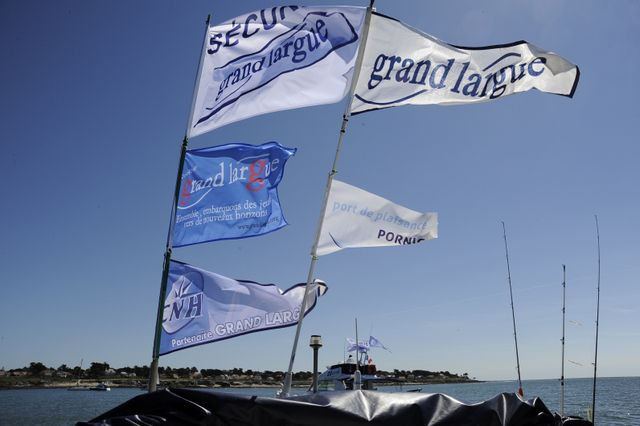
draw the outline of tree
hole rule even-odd
[[[90,367],[88,370],[89,377],[98,378],[105,376],[106,371],[110,368],[109,364],[105,362],[103,363],[92,362]]]
[[[40,373],[48,368],[45,365],[40,362],[31,362],[28,368],[29,372],[32,376],[36,376],[40,374]]]
[[[78,378],[82,375],[83,371],[81,367],[80,366],[76,366],[73,368],[73,372],[74,376],[78,377]]]
[[[136,366],[133,367],[133,370],[134,374],[138,377],[149,377],[149,367],[145,365],[140,367],[136,365]]]

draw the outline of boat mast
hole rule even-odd
[[[601,272],[600,243],[599,227],[597,215],[594,215],[595,219],[597,242],[597,263],[598,267],[597,278],[597,299],[595,337],[595,346],[594,369],[592,401],[592,415],[591,421],[595,426],[595,414],[596,392],[597,370],[598,339],[599,321],[600,290]]]
[[[564,398],[565,394],[564,383],[565,352],[565,302],[566,280],[566,267],[563,263],[562,267],[563,269],[563,281],[562,285],[563,289],[562,316],[562,350],[561,373],[560,384],[561,388],[560,399],[560,411],[561,417],[564,417]]]
[[[505,224],[502,222],[505,250],[507,268],[508,276],[508,281],[510,293],[510,298],[513,324],[515,347],[517,365],[518,381],[519,386],[518,391],[518,395],[523,396],[523,392],[521,378],[518,347],[514,305],[513,300],[512,284],[510,272],[510,267],[507,241]]]

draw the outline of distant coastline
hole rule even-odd
[[[147,389],[146,382],[138,380],[134,381],[123,381],[119,379],[111,380],[108,377],[100,380],[83,380],[79,382],[38,380],[32,380],[10,381],[0,380],[0,390],[15,389],[61,389],[77,387],[79,386],[88,388],[96,386],[100,383],[104,383],[113,388],[136,388]],[[217,383],[211,383],[206,380],[166,380],[162,379],[160,383],[160,387],[184,387],[210,389],[235,388],[279,388],[282,382],[278,382],[259,384],[242,381],[238,381]],[[471,379],[463,380],[445,380],[399,381],[379,382],[380,385],[392,385],[411,386],[431,384],[478,383],[483,383],[483,381]],[[291,386],[295,388],[308,388],[311,384],[311,380],[295,380]]]
[[[113,369],[106,363],[98,363],[92,362],[90,367],[86,369],[79,367],[68,368],[65,364],[56,369],[48,368],[41,363],[33,362],[27,367],[5,371],[0,369],[0,389],[68,388],[75,387],[92,387],[102,382],[113,388],[146,388],[149,375],[148,366],[138,366]],[[280,387],[284,377],[284,371],[258,371],[235,368],[229,370],[209,369],[160,367],[159,371],[161,387],[233,388],[263,388]],[[376,374],[381,378],[380,384],[399,385],[443,384],[460,383],[476,383],[480,382],[466,374],[454,374],[447,371],[433,372],[426,370],[394,370],[390,372],[378,370]],[[308,387],[311,383],[312,373],[308,371],[293,372],[293,387]],[[383,379],[390,379],[386,383]]]

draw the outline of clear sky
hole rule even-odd
[[[581,77],[574,99],[532,91],[481,104],[461,106],[405,106],[353,116],[348,129],[337,178],[415,210],[439,212],[439,239],[413,246],[346,250],[320,258],[315,274],[331,288],[305,323],[294,370],[311,370],[310,334],[322,334],[321,366],[343,359],[344,338],[353,336],[356,316],[363,336],[373,334],[393,351],[378,350],[372,354],[379,368],[446,370],[486,379],[514,379],[516,370],[501,220],[507,226],[523,379],[560,376],[562,264],[567,264],[567,377],[591,376],[594,352],[597,264],[594,213],[600,217],[602,272],[598,374],[604,376],[640,375],[640,176],[638,135],[640,1],[378,1],[376,9],[451,44],[473,46],[500,44],[523,39],[580,65]],[[0,173],[2,245],[0,295],[0,367],[17,368],[37,360],[54,367],[96,361],[118,366],[150,363],[163,254],[181,140],[184,134],[206,17],[211,12],[214,24],[273,4],[260,1],[4,1],[0,2]],[[262,237],[205,244],[174,250],[174,258],[230,277],[288,286],[306,280],[314,231],[346,101],[336,104],[269,114],[232,124],[190,140],[191,149],[233,142],[258,144],[272,140],[299,150],[289,162],[279,192],[289,227]],[[162,356],[160,365],[286,370],[295,328],[253,334]]]

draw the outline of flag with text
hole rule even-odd
[[[360,75],[355,89],[351,112],[355,114],[372,110],[408,104],[458,104],[484,102],[519,92],[535,89],[545,92],[573,97],[579,78],[579,68],[558,55],[540,49],[524,41],[502,45],[483,47],[461,47],[450,45],[386,16],[374,13],[372,17]]]
[[[171,260],[169,279],[165,296],[160,345],[161,355],[190,347],[213,342],[255,332],[296,325],[299,318],[300,308],[306,284],[298,284],[284,291],[273,284],[261,284],[253,281],[235,280],[180,262]],[[327,291],[326,283],[316,279],[309,287],[305,316],[315,307],[318,298]]]
[[[177,247],[217,240],[243,238],[265,234],[287,226],[279,201],[277,187],[283,176],[286,161],[295,154],[296,149],[284,147],[275,142],[269,142],[261,145],[231,144],[187,151],[185,159],[173,232],[173,245]]]
[[[303,107],[337,102],[347,95],[360,42],[360,33],[365,17],[366,8],[341,6],[329,7],[295,6],[280,6],[260,10],[237,17],[218,25],[209,27],[202,54],[201,70],[194,96],[194,108],[188,136],[193,137],[230,123],[266,113]]]
[[[353,186],[334,179],[332,183],[316,252],[317,255],[326,255],[345,248],[389,246],[413,244],[432,239],[437,238],[437,213],[420,213],[395,204],[383,198]]]

